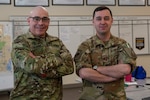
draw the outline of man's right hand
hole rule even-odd
[[[35,58],[37,57],[31,52],[29,54],[30,57]]]

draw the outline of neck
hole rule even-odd
[[[98,36],[100,40],[104,41],[104,42],[109,40],[110,38],[110,34],[101,35],[97,33],[97,37]]]

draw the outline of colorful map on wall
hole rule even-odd
[[[13,72],[13,68],[11,60],[11,50],[13,37],[12,26],[12,22],[0,22],[0,90],[4,90],[13,88],[14,82]]]

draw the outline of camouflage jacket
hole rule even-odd
[[[70,53],[59,38],[50,36],[51,35],[46,34],[46,37],[42,38],[36,37],[33,36],[32,33],[28,32],[27,34],[24,34],[17,37],[14,41],[12,45],[12,50],[11,55],[14,68],[15,80],[15,87],[12,91],[10,96],[10,100],[62,100],[62,76],[67,75],[73,73],[74,69],[73,65],[73,61],[72,57]],[[36,57],[37,58],[32,58],[29,54],[31,51]]]
[[[83,42],[79,47],[75,55],[74,59],[76,66],[76,72],[78,76],[79,74],[79,70],[84,67],[85,68],[91,68],[95,65],[100,66],[106,66],[118,64],[119,61],[121,61],[126,64],[130,64],[132,67],[132,71],[136,65],[136,56],[134,52],[128,43],[124,40],[117,37],[111,35],[111,36],[110,40],[105,43],[102,41],[101,41],[96,35],[92,37]],[[80,100],[126,100],[126,96],[124,88],[124,78],[122,78],[118,80],[113,82],[105,83],[94,83],[83,79],[83,92],[81,95],[81,96]],[[95,94],[94,92],[95,90]]]

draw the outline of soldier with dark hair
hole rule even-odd
[[[126,100],[126,96],[124,88],[124,77],[132,72],[136,65],[136,59],[137,57],[133,50],[130,46],[126,41],[122,39],[112,35],[110,31],[113,21],[113,16],[111,11],[108,7],[102,6],[103,7],[98,7],[94,10],[93,15],[93,26],[95,27],[96,31],[96,35],[95,35],[83,42],[82,42],[77,51],[74,57],[74,59],[76,66],[76,72],[78,76],[82,78],[83,86],[83,90],[79,100]]]
[[[15,86],[11,93],[10,98],[10,100],[62,100],[62,76],[64,76],[73,73],[74,69],[72,56],[68,50],[64,45],[60,39],[56,37],[50,35],[46,32],[49,26],[50,20],[48,13],[48,12],[44,7],[38,6],[31,11],[27,21],[29,25],[29,31],[25,34],[18,36],[13,42],[12,47],[12,51],[11,55],[14,68],[15,80]]]

